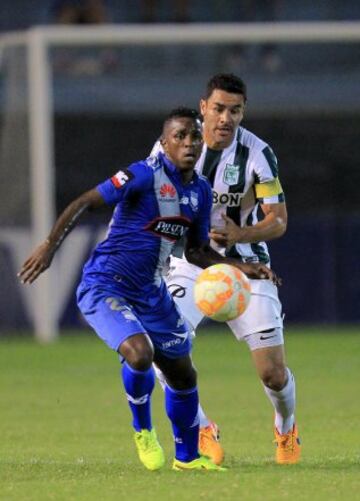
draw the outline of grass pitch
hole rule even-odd
[[[39,346],[29,339],[10,339],[0,342],[1,387],[0,500],[147,500],[283,500],[335,500],[360,499],[360,333],[355,329],[327,330],[317,329],[288,329],[286,342],[289,365],[296,375],[298,402],[297,419],[303,444],[303,459],[300,465],[278,466],[273,463],[272,409],[255,374],[245,345],[237,343],[229,331],[217,329],[207,333],[201,330],[195,343],[194,358],[199,374],[199,382],[202,402],[209,415],[220,424],[228,471],[224,473],[174,472],[170,469],[173,447],[170,426],[163,410],[162,391],[156,388],[153,401],[154,422],[168,458],[166,468],[157,472],[147,472],[138,461],[133,443],[130,414],[121,388],[118,358],[89,332],[63,337],[51,346]]]

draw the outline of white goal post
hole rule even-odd
[[[235,23],[203,24],[108,25],[97,27],[34,27],[24,32],[18,32],[0,35],[0,50],[20,46],[26,48],[27,68],[27,76],[29,85],[28,108],[30,139],[30,175],[31,239],[33,243],[40,243],[46,236],[55,219],[55,191],[53,119],[52,72],[48,54],[51,48],[69,46],[73,47],[106,46],[137,46],[177,44],[218,45],[241,43],[353,43],[360,43],[360,22],[350,22],[253,23],[249,24]],[[48,270],[33,289],[31,304],[35,334],[38,340],[45,342],[55,339],[58,334],[58,314],[54,304],[55,300],[52,292],[56,289],[56,279],[52,270]]]

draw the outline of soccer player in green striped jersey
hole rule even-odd
[[[207,85],[205,94],[199,103],[203,121],[204,146],[195,170],[207,177],[213,188],[213,205],[211,217],[211,235],[213,247],[220,252],[241,262],[270,264],[270,257],[265,241],[279,238],[286,232],[287,214],[284,195],[279,178],[277,159],[270,146],[261,139],[241,125],[245,112],[247,97],[246,84],[234,74],[217,74],[211,78]],[[276,285],[271,280],[251,280],[252,296],[249,306],[243,315],[227,323],[237,339],[247,343],[258,374],[263,384],[265,392],[274,407],[274,432],[277,445],[276,460],[279,464],[296,463],[300,457],[300,448],[295,417],[295,385],[294,376],[286,364],[283,333],[283,316]],[[182,256],[171,258],[167,283],[180,309],[195,330],[203,316],[193,302],[193,285],[201,269],[190,263]],[[209,420],[200,406],[200,447],[203,453],[209,454],[216,463],[220,463],[225,455],[218,440],[217,426]],[[264,217],[258,219],[259,209]]]

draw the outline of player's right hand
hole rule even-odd
[[[17,276],[18,276],[22,284],[30,284],[36,280],[39,275],[47,269],[50,265],[52,261],[54,255],[54,251],[49,241],[45,241],[37,247],[31,255],[24,263],[20,271]]]
[[[236,263],[236,266],[242,271],[251,279],[266,279],[271,280],[274,284],[278,286],[282,284],[281,280],[272,269],[261,263]]]

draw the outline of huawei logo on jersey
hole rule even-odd
[[[160,196],[163,198],[171,198],[171,199],[175,198],[176,194],[176,189],[172,185],[164,183],[160,188]]]
[[[180,239],[184,234],[189,226],[191,222],[187,218],[179,216],[163,217],[160,216],[151,221],[145,228],[147,230],[155,234],[160,237],[163,237],[170,241],[174,242]]]

